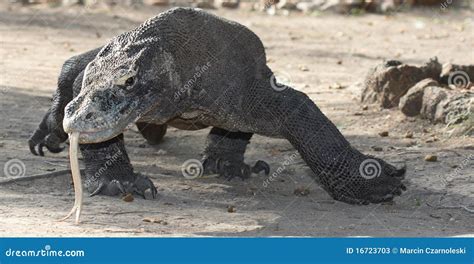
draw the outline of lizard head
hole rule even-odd
[[[169,81],[173,78],[170,66],[170,57],[156,45],[151,45],[157,40],[132,41],[129,36],[124,35],[114,39],[99,52],[95,59],[88,64],[85,70],[80,93],[66,106],[63,126],[66,133],[76,132],[80,133],[79,143],[96,143],[105,141],[122,133],[128,125],[135,122],[146,113],[158,106],[165,112],[173,107],[167,98],[171,98],[172,94]]]

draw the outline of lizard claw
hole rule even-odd
[[[137,176],[135,181],[133,184],[133,192],[139,195],[145,199],[146,199],[145,194],[146,190],[150,190],[153,199],[157,198],[157,190],[155,186],[151,180],[147,177],[140,174],[135,175]]]
[[[64,147],[60,147],[61,140],[58,138],[54,136],[49,135],[39,139],[34,139],[32,136],[28,142],[30,151],[33,155],[40,156],[44,156],[44,148],[48,149],[51,153],[58,153],[64,150],[65,149]]]
[[[123,183],[118,180],[114,179],[108,182],[101,181],[96,188],[92,191],[90,195],[91,197],[100,194],[111,196],[115,196],[117,195],[131,193],[139,195],[145,199],[145,192],[150,189],[153,200],[157,195],[157,190],[152,181],[147,177],[140,174],[136,174],[136,178],[133,183],[128,181],[123,182]]]
[[[30,151],[33,155],[37,156],[39,155],[35,148],[36,147],[36,143],[34,141],[30,140],[28,142]]]
[[[91,191],[90,197],[92,197],[98,194],[105,193],[103,194],[112,195],[124,194],[127,192],[126,191],[122,183],[117,180],[113,180],[108,183],[101,182],[96,189],[92,192]]]
[[[92,197],[102,192],[103,189],[105,188],[106,184],[102,182],[101,182],[95,190],[91,192],[89,196]]]
[[[329,192],[334,199],[351,204],[361,204],[365,205],[371,203],[381,203],[391,201],[397,196],[400,196],[407,188],[401,181],[404,177],[406,170],[405,166],[399,169],[379,159],[376,160],[381,167],[380,175],[373,179],[369,179],[359,180],[361,185],[359,186],[354,182],[342,185],[338,188],[335,188]],[[359,187],[358,191],[355,187]]]
[[[38,146],[38,152],[40,156],[44,156],[43,148],[45,145],[42,141]]]
[[[241,161],[237,159],[225,159],[208,157],[204,157],[202,164],[204,168],[204,174],[217,174],[227,180],[231,180],[236,177],[240,178],[243,180],[250,178],[252,173],[258,174],[259,172],[264,171],[267,176],[270,170],[269,165],[265,162],[260,160],[252,167]]]
[[[252,168],[251,171],[256,174],[261,173],[259,172],[264,171],[265,175],[268,176],[270,172],[270,167],[268,163],[264,161],[260,160],[258,160]]]

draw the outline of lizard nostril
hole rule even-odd
[[[87,120],[93,117],[93,113],[91,112],[89,112],[85,117],[86,121]]]

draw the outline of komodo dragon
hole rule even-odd
[[[252,168],[243,162],[246,146],[254,133],[270,137],[287,139],[298,151],[319,180],[324,188],[334,199],[353,204],[377,203],[391,200],[407,188],[401,183],[405,173],[405,167],[398,169],[380,159],[363,154],[351,146],[335,126],[305,94],[276,82],[272,71],[266,64],[265,50],[259,38],[246,27],[197,9],[187,8],[173,8],[150,19],[135,29],[117,36],[102,48],[85,53],[66,62],[58,84],[53,105],[35,134],[30,140],[30,148],[34,153],[36,145],[45,146],[52,152],[60,151],[59,144],[67,139],[66,133],[80,132],[81,150],[86,167],[85,187],[93,194],[115,195],[131,191],[142,194],[149,189],[156,195],[156,188],[147,177],[134,172],[124,146],[122,133],[129,124],[136,123],[149,142],[156,143],[161,139],[166,124],[186,129],[199,129],[212,126],[203,156],[204,173],[217,173],[228,178],[236,176],[246,178],[253,172],[265,170],[268,175],[269,166],[260,160]],[[104,171],[98,171],[112,156],[115,161]],[[61,88],[64,81],[69,88],[73,82],[74,89]]]

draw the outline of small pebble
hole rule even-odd
[[[236,208],[233,206],[227,206],[227,211],[228,213],[232,213],[236,212]]]
[[[310,192],[310,190],[304,187],[299,187],[294,190],[294,195],[301,196],[307,196]]]
[[[424,159],[425,161],[432,162],[436,162],[437,160],[437,156],[435,155],[426,155]]]
[[[335,83],[331,85],[330,84],[329,89],[343,89],[346,87],[344,86],[339,83]]]
[[[430,217],[437,219],[441,219],[442,217],[442,216],[434,214],[429,214]]]
[[[379,133],[379,136],[384,137],[388,137],[389,136],[389,132],[387,131],[383,131]]]
[[[362,110],[363,110],[365,111],[369,109],[368,105],[364,105],[362,108]]]
[[[309,71],[309,68],[308,67],[304,65],[300,65],[299,68],[301,71]]]
[[[413,132],[408,132],[405,134],[405,138],[413,138]]]
[[[122,200],[126,202],[130,202],[134,201],[134,198],[132,194],[129,193],[125,195],[122,197]]]
[[[371,148],[375,151],[383,151],[383,148],[378,146],[372,146]]]
[[[158,155],[166,155],[167,153],[167,151],[162,149],[159,150],[155,153]]]
[[[168,225],[168,222],[165,221],[160,219],[152,218],[145,218],[141,221],[151,223],[156,223],[164,225]]]
[[[438,139],[434,137],[432,138],[430,138],[425,141],[427,143],[432,143],[438,141]]]

